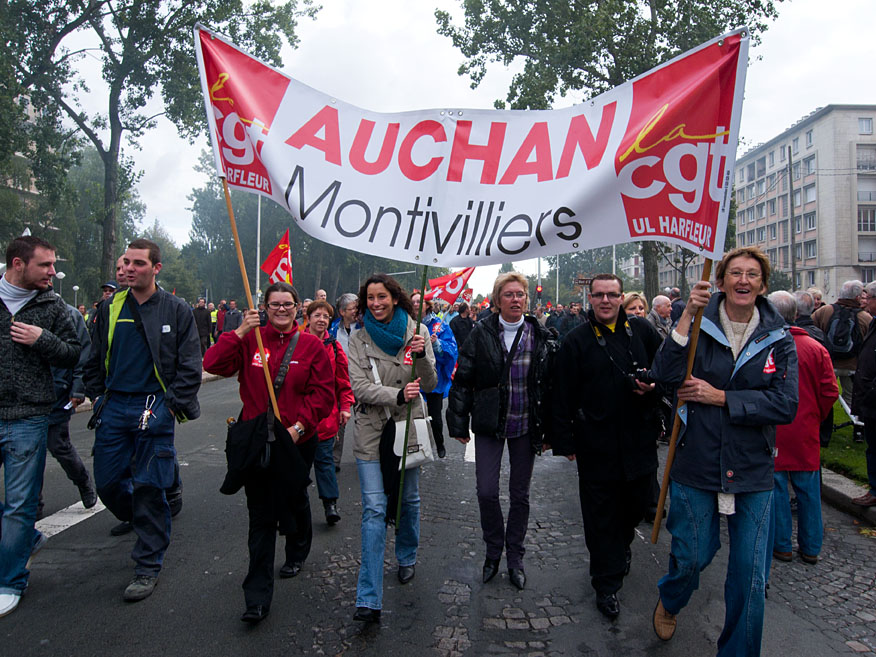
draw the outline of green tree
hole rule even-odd
[[[185,136],[192,137],[203,129],[204,117],[191,28],[199,20],[231,36],[236,42],[267,62],[278,63],[282,44],[297,45],[295,29],[300,18],[314,16],[317,10],[309,0],[287,0],[277,5],[269,0],[83,0],[7,0],[1,4],[7,17],[15,17],[15,30],[7,30],[7,55],[14,69],[17,85],[28,93],[48,98],[98,151],[104,167],[101,272],[108,277],[113,273],[117,238],[123,135],[133,148],[161,114],[166,114]],[[76,65],[86,53],[101,58],[103,81],[107,86],[104,110],[91,113],[85,110],[79,96],[91,93]],[[148,116],[146,104],[158,93],[164,102],[164,111]],[[84,41],[90,45],[81,48],[77,45]]]
[[[756,42],[770,20],[777,16],[777,0],[549,0],[538,2],[523,0],[462,0],[465,17],[462,27],[454,26],[448,11],[435,11],[439,34],[449,37],[467,60],[459,68],[460,75],[468,75],[474,88],[480,83],[492,61],[507,66],[516,60],[523,60],[523,70],[513,76],[506,98],[495,102],[497,108],[509,106],[515,109],[548,109],[557,98],[571,93],[585,99],[617,86],[693,47],[739,25],[748,25]],[[645,294],[650,299],[657,293],[657,243],[641,242],[645,274]]]

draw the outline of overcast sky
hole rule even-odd
[[[471,89],[467,78],[456,75],[463,56],[445,38],[438,35],[433,13],[436,6],[458,12],[458,2],[439,0],[411,2],[407,0],[330,0],[314,21],[305,21],[299,26],[300,48],[284,52],[283,71],[317,89],[364,108],[379,111],[398,111],[439,107],[491,108],[494,99],[505,97],[512,72],[495,65],[476,91]],[[751,50],[742,119],[739,155],[752,146],[773,137],[816,108],[830,104],[876,104],[876,74],[873,29],[876,5],[872,0],[793,0],[779,4],[780,15],[763,36],[762,45]],[[193,146],[178,137],[174,127],[166,121],[144,139],[141,151],[129,151],[144,174],[138,189],[147,207],[147,225],[158,219],[180,245],[187,241],[190,222],[188,194],[205,180],[193,170],[201,149],[209,147],[206,136]],[[472,279],[476,292],[487,292],[499,267],[479,267]],[[535,272],[535,260],[517,265],[524,271]],[[572,99],[559,99],[557,106],[570,105]]]

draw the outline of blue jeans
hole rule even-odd
[[[94,451],[94,476],[97,492],[101,500],[118,519],[131,522],[138,537],[131,554],[135,564],[135,575],[157,576],[161,568],[165,552],[170,543],[171,517],[164,490],[173,486],[175,476],[174,418],[167,406],[162,393],[157,393],[148,427],[145,431],[138,429],[139,419],[145,408],[146,395],[113,392],[106,401],[96,433]]]
[[[807,555],[818,556],[822,546],[823,530],[820,489],[820,473],[816,471],[776,471],[774,475],[774,485],[773,514],[775,530],[774,539],[770,546],[773,550],[784,552],[792,552],[792,522],[789,499],[788,481],[792,484],[798,501],[798,525],[797,542],[800,550]]]
[[[771,491],[735,494],[735,514],[727,516],[730,544],[730,553],[724,590],[725,604],[725,623],[717,644],[719,657],[736,656],[755,657],[760,655],[764,610],[765,572],[772,495]],[[720,527],[716,492],[699,489],[671,481],[671,503],[666,526],[672,537],[669,570],[658,585],[661,600],[668,613],[677,614],[686,606],[699,583],[699,573],[707,567],[720,547]]]
[[[362,496],[361,563],[357,587],[356,607],[382,609],[384,550],[385,552],[387,500],[383,487],[383,480],[379,460],[367,461],[356,458]],[[413,468],[405,471],[400,523],[396,537],[395,553],[399,566],[410,566],[416,563],[419,534],[419,517],[420,501],[418,487],[419,468]],[[389,511],[395,515],[395,508]]]
[[[35,540],[35,528],[38,496],[42,486],[46,454],[48,415],[14,420],[0,420],[0,464],[5,470],[5,498],[0,505],[0,593],[10,594],[21,594],[27,587],[29,571],[25,568]]]
[[[325,440],[318,440],[314,461],[314,472],[319,498],[323,500],[336,500],[339,496],[339,492],[333,456],[333,452],[335,437]]]

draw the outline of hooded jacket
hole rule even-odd
[[[677,411],[682,421],[671,478],[679,483],[709,491],[739,493],[766,491],[773,489],[774,453],[776,425],[790,423],[795,416],[798,400],[798,373],[796,349],[788,326],[766,298],[759,295],[755,302],[760,315],[759,324],[734,361],[729,342],[721,327],[719,305],[724,302],[725,294],[721,292],[713,295],[703,314],[692,374],[726,393],[726,406],[719,406],[688,402]],[[658,382],[677,387],[684,379],[690,339],[683,348],[671,335],[662,345],[654,360],[653,375]]]

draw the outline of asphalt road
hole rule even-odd
[[[108,531],[117,521],[105,510],[51,537],[34,562],[29,587],[17,611],[0,621],[0,655],[101,655],[387,655],[677,655],[687,657],[713,654],[723,620],[723,580],[726,570],[726,546],[702,576],[700,589],[680,616],[676,638],[664,644],[653,633],[650,619],[656,599],[656,583],[667,567],[669,536],[664,530],[656,547],[650,544],[650,526],[642,525],[633,547],[633,568],[620,595],[621,617],[612,624],[596,611],[588,574],[588,554],[583,540],[574,464],[552,457],[538,458],[533,479],[526,563],[528,586],[522,594],[511,587],[505,572],[485,586],[480,582],[483,548],[479,529],[473,463],[463,461],[463,447],[450,443],[447,458],[423,469],[421,535],[416,578],[404,587],[397,583],[391,544],[388,540],[383,620],[379,627],[364,627],[352,621],[360,545],[358,481],[349,445],[339,474],[341,521],[334,529],[325,526],[320,502],[313,491],[314,540],[312,553],[299,578],[277,581],[270,617],[255,629],[238,621],[244,606],[240,586],[247,565],[246,538],[247,516],[243,494],[227,498],[217,491],[224,474],[225,419],[239,411],[236,380],[207,382],[201,391],[202,418],[177,428],[177,443],[184,485],[184,508],[174,522],[172,540],[157,590],[147,601],[126,605],[121,595],[132,574],[131,550],[133,534],[113,539]],[[774,563],[763,644],[763,655],[821,656],[876,653],[876,541],[849,517],[825,506],[826,542],[819,565]],[[78,502],[78,492],[49,456],[45,484],[46,512],[50,514]],[[80,413],[71,422],[72,439],[89,467],[93,434],[85,429],[88,413]]]

